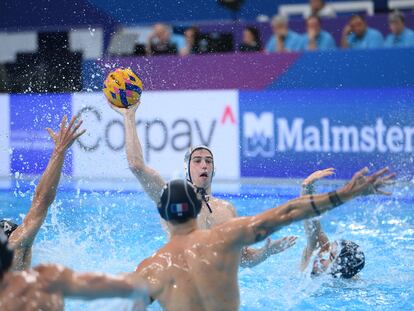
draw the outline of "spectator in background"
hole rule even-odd
[[[184,35],[185,42],[184,47],[180,49],[180,55],[185,56],[191,54],[197,54],[201,52],[199,48],[200,34],[198,27],[194,26],[192,26],[185,30]]]
[[[360,15],[353,15],[350,19],[348,23],[344,28],[342,33],[341,44],[343,48],[359,49],[374,48],[379,48],[383,47],[384,42],[382,34],[378,30],[368,27],[366,22],[364,18]]]
[[[301,46],[301,42],[302,40],[301,35],[293,31],[289,30],[288,25],[288,20],[286,16],[278,15],[272,18],[271,24],[273,35],[267,43],[265,48],[268,53],[282,52],[299,51]]]
[[[184,47],[184,39],[180,36],[172,34],[171,27],[165,24],[159,23],[154,25],[152,34],[149,36],[147,50],[150,55],[175,54]]]
[[[324,0],[310,0],[309,2],[309,6],[308,10],[305,11],[303,15],[305,19],[306,19],[311,16],[327,17],[331,18],[335,18],[336,14],[334,10],[330,6],[326,4]]]
[[[242,52],[257,52],[262,50],[260,37],[258,29],[252,26],[247,26],[243,31],[243,41],[239,49]]]
[[[387,37],[385,41],[385,47],[407,47],[414,46],[414,30],[410,29],[405,26],[405,17],[403,13],[399,11],[395,11],[391,13],[390,12],[388,20],[391,33]]]
[[[307,33],[303,35],[301,50],[331,50],[336,48],[335,42],[331,34],[321,29],[321,21],[318,16],[314,15],[307,18],[306,23]]]

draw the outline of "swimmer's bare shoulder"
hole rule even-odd
[[[64,284],[71,278],[71,270],[60,265],[54,264],[43,264],[33,268],[33,272],[37,272],[40,283],[44,286],[46,290],[50,288],[55,290],[58,289],[62,289]],[[59,290],[54,292],[59,292]]]
[[[215,210],[220,211],[220,210],[224,210],[228,216],[228,219],[225,220],[229,220],[232,218],[237,217],[237,213],[236,209],[232,203],[228,201],[211,196],[211,204]]]
[[[163,289],[163,284],[165,284],[165,280],[163,278],[167,276],[167,274],[163,273],[165,269],[165,260],[162,259],[165,247],[164,247],[155,253],[150,257],[143,260],[137,267],[134,273],[130,274],[133,279],[143,279],[147,281],[148,287],[148,293],[150,297],[151,302],[157,299]]]

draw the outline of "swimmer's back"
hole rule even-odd
[[[239,295],[236,275],[240,258],[240,249],[233,250],[223,249],[224,245],[223,241],[214,231],[206,230],[197,230],[192,233],[180,236],[174,235],[170,242],[151,257],[141,263],[137,270],[140,275],[149,280],[152,287],[150,291],[154,300],[158,300],[164,308],[170,311],[201,310],[205,311],[230,310],[238,310],[239,304]]]

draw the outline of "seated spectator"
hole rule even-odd
[[[311,16],[307,18],[306,23],[307,33],[303,35],[302,45],[301,50],[324,50],[335,49],[336,45],[334,40],[331,34],[321,29],[321,21],[319,17],[315,15],[316,16]]]
[[[184,47],[180,49],[180,55],[185,56],[185,55],[194,54],[198,54],[201,52],[199,46],[200,36],[200,32],[197,26],[192,26],[185,30],[184,34],[185,44],[184,42]]]
[[[324,0],[310,0],[309,2],[309,6],[308,10],[305,11],[303,15],[305,19],[306,19],[311,16],[327,17],[331,18],[335,18],[336,14],[334,10],[330,6],[326,4]]]
[[[239,48],[240,52],[255,52],[260,51],[262,50],[260,37],[259,32],[256,27],[248,26],[243,30],[243,41]]]
[[[273,35],[269,41],[267,42],[265,50],[269,53],[282,52],[299,51],[301,46],[302,37],[297,33],[288,29],[288,21],[287,17],[280,15],[272,17],[271,24]]]
[[[383,47],[384,42],[382,34],[378,30],[368,27],[366,22],[364,18],[360,15],[353,15],[350,19],[348,23],[344,28],[342,34],[341,44],[343,48],[359,49],[374,48],[379,48]]]
[[[405,27],[405,17],[403,13],[399,11],[395,11],[391,13],[390,12],[388,20],[391,33],[387,37],[385,41],[385,47],[407,47],[414,46],[414,30]]]
[[[153,31],[151,35],[149,36],[148,41],[148,53],[152,55],[172,54],[176,54],[180,48],[184,47],[184,40],[181,36],[173,35],[170,26],[163,24],[159,23],[154,25]]]

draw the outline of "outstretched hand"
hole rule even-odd
[[[266,239],[266,243],[265,246],[266,252],[267,252],[272,255],[282,252],[291,247],[295,245],[297,237],[295,236],[288,236],[281,239],[276,240],[272,240],[269,238]]]
[[[304,180],[303,185],[307,186],[311,185],[318,180],[323,178],[331,176],[336,173],[334,168],[327,168],[329,169],[319,170],[314,172],[310,175]]]
[[[357,196],[372,195],[391,195],[391,192],[387,192],[380,189],[385,186],[390,185],[394,183],[393,179],[395,178],[396,174],[394,173],[389,173],[389,168],[387,167],[377,171],[369,176],[365,176],[369,171],[367,167],[366,167],[361,170],[354,174],[354,175],[350,182],[343,187],[342,190],[345,195]]]
[[[53,140],[55,144],[55,148],[64,152],[72,145],[75,140],[86,132],[85,129],[78,132],[78,128],[79,129],[83,121],[79,120],[76,124],[75,122],[78,118],[77,116],[73,116],[68,125],[66,127],[67,119],[67,114],[62,119],[60,129],[56,134],[50,127],[46,129]]]

